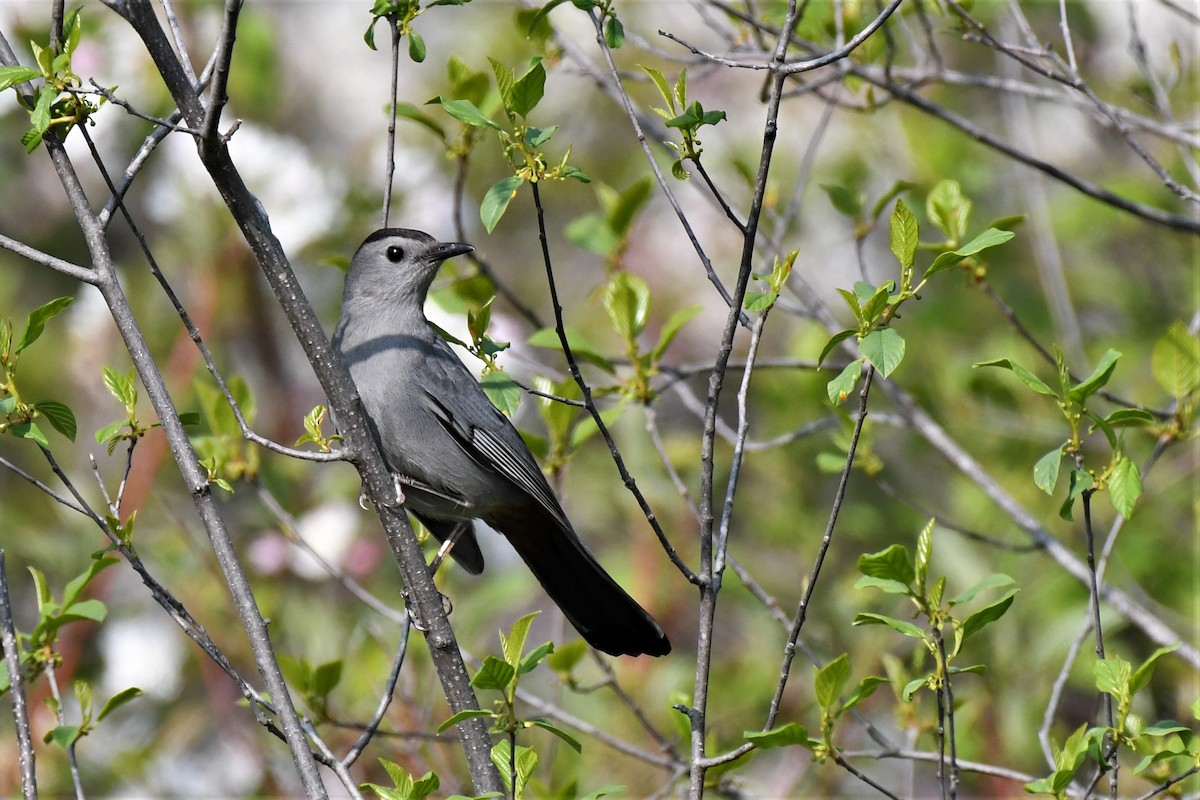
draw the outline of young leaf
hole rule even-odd
[[[651,362],[657,364],[665,352],[684,325],[702,311],[702,305],[692,305],[673,313],[663,326],[657,343],[650,353]]]
[[[604,28],[604,36],[605,44],[611,49],[619,49],[623,43],[625,36],[623,25],[617,17],[610,17],[607,21]]]
[[[926,210],[931,222],[945,234],[948,240],[956,243],[961,241],[966,229],[973,203],[963,195],[959,183],[952,180],[943,180],[937,184],[927,197]]]
[[[486,656],[479,670],[471,679],[471,686],[480,689],[489,689],[500,691],[506,691],[516,674],[516,669],[513,665],[492,656]]]
[[[902,336],[894,329],[889,326],[884,326],[873,330],[859,341],[859,350],[866,359],[873,364],[883,378],[887,378],[898,366],[903,359],[905,352],[905,342]]]
[[[1174,644],[1158,648],[1134,671],[1130,680],[1130,693],[1136,693],[1147,684],[1153,673],[1155,665],[1159,658],[1176,650],[1180,645]],[[1151,728],[1145,728],[1142,733],[1148,733]]]
[[[625,271],[620,271],[614,275],[606,288],[604,299],[604,306],[613,328],[625,342],[632,344],[644,329],[648,313],[650,301],[649,288],[644,280]]]
[[[546,78],[545,68],[539,61],[523,76],[513,84],[510,95],[511,110],[516,114],[524,118],[536,107],[543,97]]]
[[[62,312],[72,303],[74,298],[69,296],[57,298],[32,311],[29,315],[21,338],[14,353],[20,353],[40,337],[47,321]]]
[[[940,253],[922,277],[927,278],[956,266],[959,262],[984,250],[1005,243],[1015,236],[1012,232],[989,228],[966,245],[950,252]]]
[[[881,551],[874,553],[860,555],[857,561],[859,571],[868,576],[896,581],[905,585],[911,584],[915,577],[915,571],[910,557],[906,547],[900,544],[894,544]]]
[[[136,687],[130,687],[121,691],[109,698],[102,708],[95,721],[98,723],[104,719],[108,714],[143,694],[142,690]]]
[[[17,84],[36,79],[40,77],[42,73],[37,69],[31,67],[19,66],[0,66],[0,92]]]
[[[530,724],[548,731],[556,736],[568,745],[577,753],[582,753],[582,744],[576,739],[562,729],[543,719],[532,719]]]
[[[868,698],[877,690],[879,686],[890,683],[889,679],[875,676],[868,676],[863,679],[842,705],[838,714],[844,714]]]
[[[137,401],[137,390],[134,382],[132,369],[129,373],[121,373],[105,365],[102,370],[102,377],[105,386],[116,399],[128,408],[135,406]]]
[[[1069,396],[1076,401],[1081,403],[1097,391],[1107,384],[1115,368],[1117,360],[1121,357],[1121,353],[1110,348],[1103,356],[1091,374],[1082,381],[1070,389]]]
[[[997,367],[1010,370],[1027,386],[1037,393],[1057,398],[1058,393],[1030,371],[1009,359],[1005,358],[984,362],[973,363],[974,368],[985,367]]]
[[[825,191],[835,209],[844,215],[855,220],[861,219],[863,210],[861,195],[855,193],[844,186],[823,184],[819,187]]]
[[[541,613],[535,611],[520,618],[514,623],[507,636],[501,636],[503,648],[504,659],[508,664],[516,666],[520,663],[529,629],[533,620]]]
[[[521,388],[503,371],[495,370],[483,375],[478,383],[495,407],[508,417],[514,414],[519,406],[521,398]]]
[[[1059,474],[1062,457],[1062,445],[1059,445],[1040,458],[1033,467],[1034,484],[1048,495],[1053,495]]]
[[[905,635],[916,638],[924,638],[924,632],[917,626],[910,622],[900,620],[884,615],[867,612],[859,612],[851,623],[855,626],[869,624],[884,624]]]
[[[505,212],[509,204],[524,182],[522,178],[514,175],[505,178],[493,185],[486,193],[481,203],[480,212],[480,217],[488,233],[491,233]]]
[[[1109,480],[1108,488],[1114,508],[1125,518],[1130,518],[1134,510],[1135,505],[1143,490],[1140,474],[1137,465],[1130,459],[1122,453],[1117,460]]]
[[[556,7],[569,0],[549,0],[533,17],[527,29],[527,35],[531,34],[541,21],[545,18],[548,13]]]
[[[1195,391],[1200,385],[1200,339],[1189,331],[1187,325],[1177,320],[1155,344],[1151,356],[1151,363],[1153,375],[1162,388],[1175,398],[1179,399]]]
[[[924,594],[927,582],[927,577],[929,565],[932,555],[935,520],[931,518],[919,533],[913,565],[914,576],[913,582],[919,594]]]
[[[848,654],[842,654],[817,671],[814,682],[814,695],[820,707],[828,712],[837,700],[850,676],[851,668]]]
[[[416,63],[420,63],[424,61],[426,57],[426,47],[423,38],[415,31],[409,31],[408,54],[411,60]]]
[[[581,331],[567,327],[565,331],[567,341],[573,356],[578,359],[583,359],[595,364],[610,373],[614,373],[614,368],[610,361],[589,341]],[[555,350],[561,350],[562,346],[557,332],[552,328],[543,328],[530,335],[527,341],[527,345]]]
[[[475,127],[489,127],[500,131],[501,126],[488,117],[473,103],[469,100],[447,100],[436,98],[437,102],[453,117],[466,124]]]
[[[948,605],[953,606],[968,602],[981,592],[987,589],[1014,584],[1014,580],[1011,576],[1001,573],[992,573],[968,589],[948,601]]]
[[[850,395],[859,379],[862,367],[861,361],[856,359],[848,364],[843,369],[838,376],[827,383],[827,394],[832,404],[839,405]]]
[[[912,268],[918,244],[919,229],[917,220],[915,216],[902,199],[897,199],[894,211],[891,217],[889,227],[889,238],[891,250],[896,257],[903,269]]]
[[[59,402],[51,400],[42,400],[34,404],[34,408],[42,414],[54,429],[72,441],[74,441],[77,433],[77,428],[75,416],[69,407]]]
[[[857,330],[847,329],[834,334],[825,344],[820,354],[818,361],[818,367],[822,364],[828,354],[839,344],[843,341],[857,334]]]
[[[11,425],[8,429],[9,433],[17,437],[32,440],[44,448],[49,448],[49,441],[36,423],[28,422]]]
[[[446,720],[437,728],[437,733],[441,733],[465,720],[479,718],[492,717],[492,712],[479,709],[467,709],[456,713]]]
[[[745,731],[743,735],[746,740],[755,743],[760,749],[766,749],[798,745],[810,748],[818,744],[815,740],[810,739],[807,730],[804,726],[791,722],[767,731]]]
[[[976,633],[1005,614],[1013,602],[1017,589],[1011,589],[1003,597],[971,614],[961,624],[961,637],[963,641]]]

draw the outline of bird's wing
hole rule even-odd
[[[449,406],[426,389],[425,394],[429,407],[438,421],[466,454],[483,467],[500,474],[532,498],[566,528],[570,530],[570,525],[539,468],[528,453],[526,446],[510,422],[479,392],[479,399],[486,404],[486,409],[472,397],[459,396],[459,400],[467,404],[465,414],[479,419],[464,418],[455,414]],[[504,439],[516,439],[511,444]]]

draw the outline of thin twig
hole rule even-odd
[[[13,618],[8,585],[4,550],[0,547],[0,643],[6,664],[9,686],[8,691],[18,743],[18,754],[23,800],[37,800],[38,796],[35,765],[36,755],[33,746],[22,672],[22,661]]]

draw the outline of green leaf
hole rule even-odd
[[[5,90],[17,84],[36,79],[42,76],[40,70],[31,67],[19,66],[0,66],[0,91]]]
[[[640,278],[622,270],[616,273],[607,285],[604,298],[604,306],[613,328],[627,344],[634,345],[645,326],[650,304],[650,294],[648,285]]]
[[[966,245],[958,249],[939,254],[923,275],[926,279],[940,272],[950,269],[965,259],[977,254],[986,249],[1005,243],[1015,236],[1012,232],[989,228]]]
[[[668,107],[673,111],[675,106],[673,95],[663,74],[659,71],[653,68],[642,65],[638,66],[647,74],[658,89]],[[557,0],[557,2],[562,2],[565,0]]]
[[[496,408],[508,417],[514,414],[519,406],[522,394],[521,389],[508,374],[500,370],[494,370],[482,376],[479,382],[480,386]]]
[[[547,128],[539,128],[532,126],[527,126],[524,138],[526,145],[531,148],[538,148],[550,140],[558,128],[558,126],[551,126]]]
[[[538,761],[538,755],[529,748],[517,745],[514,758],[510,749],[510,742],[506,739],[501,739],[493,747],[490,753],[490,758],[499,771],[502,779],[510,789],[512,796],[518,798],[522,797],[529,778],[533,773]],[[516,768],[516,775],[511,774],[514,761]]]
[[[29,315],[20,340],[14,352],[20,353],[40,337],[47,321],[65,310],[73,301],[73,297],[66,296],[57,298],[32,311]]]
[[[501,635],[504,659],[507,663],[515,667],[519,665],[530,626],[539,613],[535,611],[522,617],[515,621],[507,636]]]
[[[543,97],[546,78],[545,69],[539,61],[524,75],[514,83],[511,92],[510,109],[519,116],[525,117],[536,107]]]
[[[929,676],[923,676],[909,681],[902,689],[901,695],[904,702],[910,702],[913,696],[920,689],[927,684],[929,680]]]
[[[839,715],[844,714],[868,698],[881,686],[890,683],[890,679],[874,676],[868,676],[863,679],[842,705],[839,711]]]
[[[479,689],[489,689],[505,692],[516,675],[516,669],[513,665],[493,656],[486,656],[479,670],[471,680],[471,685]]]
[[[524,656],[521,660],[518,669],[518,675],[525,674],[532,670],[554,650],[554,646],[552,642],[547,641],[539,645]]]
[[[1151,357],[1151,367],[1155,379],[1163,389],[1178,400],[1195,391],[1200,385],[1200,339],[1189,331],[1187,325],[1177,320],[1154,345]]]
[[[514,175],[505,178],[493,185],[486,193],[481,203],[480,212],[480,218],[489,234],[491,233],[505,212],[510,202],[524,183],[523,179]]]
[[[400,102],[396,104],[395,110],[397,117],[411,120],[423,126],[435,134],[441,139],[445,140],[445,131],[443,127],[431,117],[420,110],[418,106],[407,102]]]
[[[1011,605],[1018,589],[1011,589],[1003,597],[971,614],[961,624],[961,637],[964,641],[1004,615]]]
[[[843,369],[838,376],[827,383],[827,394],[832,404],[839,405],[850,395],[859,379],[862,367],[860,360],[855,359],[848,364]]]
[[[623,26],[619,19],[615,17],[609,17],[604,28],[604,36],[605,44],[611,49],[616,49],[620,48],[624,41],[625,35]]]
[[[1108,483],[1108,488],[1113,505],[1120,514],[1127,519],[1131,517],[1136,503],[1143,491],[1143,487],[1138,467],[1132,460],[1122,454],[1117,460]]]
[[[910,622],[893,618],[885,615],[867,612],[859,612],[851,623],[855,626],[869,624],[884,624],[905,635],[916,638],[924,638],[924,633],[921,628]]]
[[[549,722],[543,719],[534,719],[529,722],[535,726],[548,731],[559,738],[569,746],[577,753],[582,753],[582,746],[580,742],[565,731]]]
[[[1033,470],[1034,482],[1037,487],[1049,495],[1053,494],[1058,479],[1062,457],[1062,445],[1059,445],[1041,457],[1034,466]]]
[[[889,226],[889,238],[891,250],[896,257],[903,269],[912,268],[919,240],[919,226],[915,216],[902,199],[897,198]]]
[[[847,188],[839,185],[823,184],[819,187],[825,191],[831,203],[836,210],[846,216],[856,221],[862,218],[863,208],[861,195],[853,192]]]
[[[502,127],[488,117],[473,103],[469,100],[462,99],[458,100],[446,100],[438,98],[434,99],[453,117],[463,123],[475,127],[489,127],[500,131]]]
[[[852,312],[857,322],[862,325],[864,321],[864,317],[860,301],[858,297],[854,292],[841,288],[837,288],[838,292]]]
[[[420,63],[424,61],[426,57],[426,47],[423,38],[415,31],[409,31],[408,54],[411,60],[416,63]]]
[[[820,354],[818,361],[818,366],[820,366],[831,351],[839,344],[843,341],[857,334],[857,330],[847,329],[834,334],[826,343]]]
[[[76,419],[71,409],[64,404],[51,400],[42,400],[34,404],[34,408],[42,414],[54,429],[72,441],[74,441],[77,433]]]
[[[86,599],[73,604],[58,618],[64,622],[79,620],[90,620],[98,623],[103,622],[107,614],[107,608],[102,601],[95,599]]]
[[[668,319],[660,332],[658,341],[650,353],[650,359],[653,364],[660,362],[663,355],[683,327],[703,310],[701,305],[693,305],[674,312]]]
[[[569,674],[582,660],[586,656],[588,649],[585,641],[581,639],[575,639],[554,649],[547,659],[548,666],[555,672],[561,675]]]
[[[965,591],[950,599],[947,603],[951,606],[962,604],[970,601],[981,592],[988,589],[1011,585],[1015,582],[1011,576],[1001,573],[992,573],[981,580]]]
[[[883,550],[873,553],[860,555],[857,561],[858,570],[865,575],[872,577],[895,581],[909,586],[915,579],[915,571],[910,557],[906,547],[900,544],[893,544]]]
[[[566,327],[564,332],[572,354],[575,358],[585,360],[595,364],[611,374],[615,371],[612,364],[585,336],[582,332],[574,328]],[[552,328],[543,328],[530,335],[526,343],[532,346],[562,351],[562,345],[556,330]]]
[[[102,370],[102,376],[104,384],[109,391],[120,403],[128,408],[135,406],[137,402],[137,389],[134,381],[132,368],[129,373],[121,373],[105,365]]]
[[[866,588],[877,588],[887,593],[909,595],[912,591],[911,587],[907,584],[895,580],[868,576],[864,576],[855,583],[855,589]]]
[[[1070,389],[1069,396],[1074,400],[1081,403],[1097,391],[1107,384],[1115,368],[1117,360],[1121,357],[1121,353],[1110,348],[1103,356],[1090,375]]]
[[[905,342],[902,336],[894,329],[889,326],[884,326],[873,330],[859,341],[859,350],[866,359],[873,364],[883,378],[887,378],[898,366],[903,359],[905,351]]]
[[[8,429],[9,433],[17,437],[32,440],[44,448],[49,448],[49,441],[36,423],[28,422],[26,423],[20,423],[11,425]]]
[[[913,565],[914,574],[913,583],[920,594],[924,594],[927,581],[928,570],[933,548],[933,536],[935,521],[932,517],[919,533]]]
[[[40,142],[40,137],[49,127],[52,117],[52,106],[57,96],[56,90],[50,86],[44,84],[39,90],[35,106],[30,116],[33,131],[38,135],[38,139],[27,143],[27,150],[31,152],[33,148]]]
[[[343,668],[343,661],[339,659],[321,664],[313,670],[310,688],[313,694],[319,697],[324,697],[334,690],[341,680]]]
[[[535,14],[530,23],[527,30],[527,35],[532,34],[537,25],[545,18],[548,13],[556,7],[569,0],[550,0]]]
[[[1118,656],[1112,656],[1098,661],[1094,664],[1093,671],[1094,682],[1097,690],[1111,695],[1119,700],[1132,694],[1130,687],[1132,676],[1132,669],[1130,664]]]
[[[814,695],[820,707],[827,711],[831,709],[841,694],[844,687],[850,676],[851,666],[848,654],[842,654],[817,671],[814,682]]]
[[[1157,648],[1134,672],[1130,680],[1130,692],[1135,693],[1141,690],[1149,681],[1152,676],[1157,661],[1162,657],[1178,649],[1179,644],[1174,644]],[[1143,730],[1143,733],[1147,733],[1149,728]]]
[[[1141,409],[1127,408],[1114,410],[1103,420],[1111,427],[1127,427],[1153,424],[1155,420],[1154,415]]]
[[[82,732],[82,726],[57,726],[43,736],[43,742],[48,744],[52,742],[64,748],[71,746],[80,736]]]
[[[117,563],[117,559],[110,557],[93,558],[85,571],[75,577],[66,584],[62,597],[62,606],[64,610],[68,610],[75,605],[83,589],[103,570]]]
[[[927,197],[926,212],[931,222],[945,234],[948,240],[956,243],[962,241],[968,222],[973,203],[962,194],[960,185],[956,181],[947,179],[938,183]]]
[[[790,722],[767,731],[746,731],[742,734],[746,740],[755,743],[760,749],[767,749],[797,745],[810,748],[819,743],[811,740],[805,727],[794,722]]]
[[[1094,479],[1090,473],[1085,470],[1072,469],[1070,473],[1070,481],[1068,495],[1059,511],[1059,516],[1066,521],[1073,521],[1072,510],[1074,500],[1084,492],[1094,486]]]
[[[103,720],[107,715],[136,698],[142,695],[143,691],[136,687],[129,687],[110,697],[104,705],[96,719],[97,723]]]
[[[1003,358],[990,361],[973,363],[973,367],[997,367],[1010,370],[1029,388],[1040,394],[1057,398],[1058,393],[1030,371],[1007,358]]]
[[[480,718],[492,718],[492,712],[479,709],[467,709],[456,713],[441,724],[437,729],[437,733],[441,733],[454,726],[466,720]]]

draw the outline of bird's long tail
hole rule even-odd
[[[671,646],[660,625],[634,600],[630,597],[600,565],[572,529],[565,529],[547,514],[527,510],[512,521],[500,520],[494,526],[503,532],[551,598],[588,643],[600,650],[612,655],[665,655],[670,652]]]

